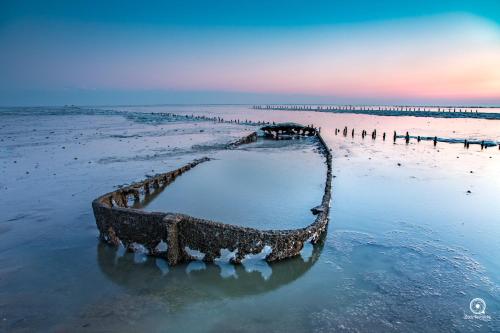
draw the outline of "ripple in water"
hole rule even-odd
[[[335,286],[335,300],[311,314],[310,319],[315,332],[346,331],[457,331],[498,331],[500,327],[498,318],[492,317],[490,322],[475,320],[464,320],[464,315],[470,315],[469,303],[472,298],[481,297],[487,302],[489,314],[498,313],[500,296],[499,287],[488,278],[485,269],[462,248],[445,246],[438,240],[432,240],[432,229],[401,223],[401,229],[388,232],[378,238],[367,233],[348,231],[336,231],[324,247],[328,257],[327,263],[340,275],[341,285]]]

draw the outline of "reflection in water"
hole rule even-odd
[[[155,263],[159,270],[161,271],[162,275],[164,275],[168,273],[169,271],[169,267],[168,262],[161,258],[156,258],[155,261]]]
[[[203,261],[199,260],[197,260],[189,262],[185,270],[188,274],[195,271],[201,271],[206,269],[206,265]]]
[[[310,269],[318,261],[324,245],[323,239],[314,245],[310,244],[311,253],[309,257],[305,259],[301,256],[270,264],[262,260],[253,259],[248,261],[243,265],[235,265],[225,262],[218,262],[214,264],[206,264],[200,261],[193,261],[189,263],[171,267],[162,259],[149,257],[138,263],[135,257],[136,253],[126,253],[121,256],[121,250],[102,243],[97,244],[97,261],[100,269],[109,279],[133,292],[144,288],[144,281],[148,281],[148,293],[155,293],[169,291],[177,296],[190,290],[187,285],[209,290],[220,296],[237,297],[271,291],[297,279]],[[184,295],[188,300],[194,295]]]

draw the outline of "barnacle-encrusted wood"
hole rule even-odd
[[[300,135],[316,135],[326,158],[327,169],[325,187],[321,204],[315,208],[317,213],[314,223],[304,228],[289,230],[261,230],[196,218],[187,215],[174,213],[147,212],[129,207],[129,199],[138,201],[142,195],[146,195],[171,183],[178,176],[199,164],[209,160],[209,158],[198,159],[176,170],[164,173],[104,195],[94,200],[92,204],[97,226],[102,240],[115,245],[123,244],[129,251],[140,247],[147,250],[148,254],[165,258],[172,265],[185,261],[200,259],[211,262],[220,257],[223,249],[231,251],[234,255],[230,260],[234,263],[240,263],[247,255],[265,253],[267,261],[279,260],[298,255],[306,242],[316,243],[327,226],[331,195],[332,163],[331,154],[321,135],[315,130],[304,126],[287,123],[285,131],[276,132],[278,136],[282,133]],[[251,142],[258,138],[255,132],[227,146],[227,148],[233,148],[239,145]],[[195,255],[192,250],[200,251],[202,255]]]
[[[315,135],[317,131],[314,127],[310,126],[304,126],[296,123],[290,122],[282,123],[264,126],[260,129],[268,136],[278,137],[282,135],[304,135],[311,136]]]

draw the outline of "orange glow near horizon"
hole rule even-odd
[[[500,100],[500,27],[495,23],[479,17],[463,14],[450,14],[437,16],[368,23],[267,30],[224,29],[177,31],[163,31],[146,40],[139,38],[144,31],[115,35],[113,31],[99,35],[91,45],[72,45],[74,32],[54,27],[49,31],[39,32],[46,38],[43,51],[38,52],[36,57],[21,48],[16,52],[22,56],[8,57],[9,53],[3,55],[5,85],[35,88],[40,87],[54,89],[69,87],[92,90],[143,90],[216,91],[273,94],[300,94],[354,98],[402,98],[476,100],[481,99]],[[20,36],[15,47],[27,46],[36,35]],[[78,33],[101,31],[77,26]]]

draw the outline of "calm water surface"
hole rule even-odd
[[[314,138],[302,138],[293,140],[279,140],[259,139],[257,142],[242,146],[235,150],[219,152],[213,156],[213,160],[200,165],[178,178],[155,198],[144,205],[146,210],[151,211],[179,212],[202,218],[206,218],[226,223],[235,224],[261,229],[283,229],[304,227],[315,221],[310,209],[320,204],[322,199],[326,174],[325,159],[318,150],[318,141]]]
[[[396,142],[335,136],[333,128],[351,128],[391,132],[500,140],[499,121],[471,119],[444,119],[274,111],[251,111],[246,106],[118,107],[112,112],[26,110],[21,113],[0,111],[0,189],[2,196],[0,226],[0,331],[102,331],[213,332],[228,331],[327,332],[335,330],[358,331],[434,331],[491,332],[500,330],[500,217],[499,192],[500,151],[491,148],[481,151],[476,145],[467,150],[462,145]],[[333,198],[328,233],[321,244],[306,247],[298,258],[272,264],[256,262],[238,266],[197,262],[171,267],[161,260],[129,253],[99,243],[90,204],[92,199],[120,185],[172,169],[203,155],[216,159],[180,178],[172,193],[186,194],[185,210],[232,221],[246,215],[245,208],[252,211],[249,223],[269,220],[269,211],[297,204],[300,224],[311,216],[308,209],[320,201],[325,159],[311,151],[307,143],[297,142],[297,151],[256,146],[223,153],[218,148],[255,128],[243,126],[163,119],[147,115],[151,112],[195,113],[229,118],[274,121],[293,121],[320,126],[334,154]],[[304,185],[302,196],[280,195],[267,197],[257,189],[267,184],[235,183],[242,187],[250,186],[262,208],[249,204],[240,210],[198,211],[189,201],[196,182],[188,176],[205,178],[203,172],[217,172],[239,179],[241,162],[252,156],[271,156],[261,162],[274,169],[282,166],[288,175],[303,174],[297,185]],[[470,318],[469,301],[477,296],[485,299],[490,322]],[[315,159],[311,175],[300,170]],[[300,159],[299,168],[292,162],[302,154],[314,158]],[[234,206],[250,201],[234,197]],[[279,163],[281,153],[294,157]],[[215,186],[221,176],[205,180]],[[201,192],[210,197],[212,186]],[[282,184],[280,176],[270,181]],[[267,172],[257,179],[266,181]],[[210,206],[219,199],[209,198]]]

